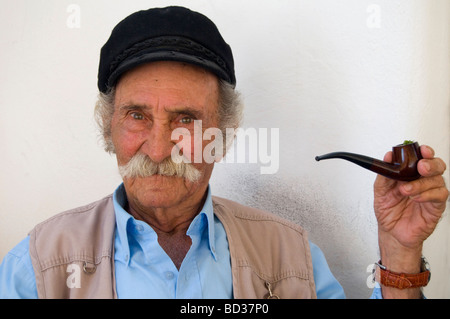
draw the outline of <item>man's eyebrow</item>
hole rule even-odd
[[[194,118],[198,119],[202,118],[204,112],[194,107],[188,106],[177,106],[175,107],[165,107],[164,110],[169,113],[176,114],[182,114],[190,116]],[[119,106],[119,110],[124,112],[135,111],[145,111],[150,109],[152,108],[145,105],[133,104],[125,104]]]
[[[183,114],[186,115],[190,116],[197,119],[202,118],[203,114],[203,112],[202,111],[192,107],[186,106],[180,106],[182,107],[165,108],[165,111],[169,113]]]
[[[120,111],[142,111],[146,109],[148,109],[148,107],[144,105],[130,104],[123,104],[125,105],[120,105],[119,108]]]

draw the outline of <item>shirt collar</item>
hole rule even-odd
[[[115,257],[121,259],[127,264],[129,264],[130,258],[129,236],[133,236],[133,232],[129,231],[130,225],[135,224],[135,219],[125,209],[128,201],[123,183],[115,190],[113,197],[113,202],[115,211],[116,223],[116,244],[118,239],[122,252],[123,253]],[[215,246],[215,220],[214,216],[212,198],[210,187],[208,185],[206,200],[199,214],[195,217],[186,233],[191,236],[195,233],[199,235],[205,226],[207,227],[208,235],[208,246],[213,257],[217,261]]]

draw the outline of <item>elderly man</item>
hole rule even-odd
[[[35,227],[29,235],[5,257],[0,269],[0,297],[7,298],[336,298],[345,297],[343,290],[331,273],[319,248],[308,241],[306,232],[300,227],[269,213],[246,207],[230,201],[212,196],[209,184],[215,161],[205,161],[206,153],[219,160],[222,152],[219,148],[206,150],[209,140],[194,141],[195,130],[238,128],[242,109],[238,94],[234,89],[236,83],[232,52],[213,23],[203,15],[178,6],[138,12],[128,17],[116,26],[101,53],[98,82],[100,97],[96,110],[105,141],[106,150],[116,154],[123,182],[112,195],[92,204],[60,214]],[[421,288],[427,284],[430,273],[423,265],[422,244],[435,228],[444,210],[448,194],[442,176],[446,166],[429,147],[421,146],[423,158],[417,166],[422,178],[412,182],[398,182],[379,176],[375,183],[375,212],[378,220],[380,252],[379,273],[380,288],[374,289],[373,298],[421,298]],[[200,160],[193,160],[199,150],[203,156]],[[174,154],[181,155],[182,161],[175,160]],[[384,159],[391,161],[391,152]]]

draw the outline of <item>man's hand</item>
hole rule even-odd
[[[421,178],[411,182],[398,182],[378,175],[374,185],[374,206],[378,224],[379,241],[381,258],[383,265],[392,272],[415,274],[420,272],[421,258],[423,242],[429,237],[436,227],[444,211],[449,194],[442,176],[447,167],[441,159],[434,157],[434,150],[427,146],[421,146],[421,153],[423,158],[418,164],[418,168]],[[411,297],[420,297],[420,289],[411,289],[399,290],[394,288],[382,287],[383,298],[394,297],[406,298]],[[392,151],[385,155],[384,161],[392,162]]]

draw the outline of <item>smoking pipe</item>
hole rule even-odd
[[[383,161],[366,156],[352,153],[342,152],[335,152],[315,157],[316,161],[337,158],[343,159],[354,163],[364,168],[376,173],[395,180],[404,181],[412,181],[421,177],[417,170],[418,161],[422,158],[419,145],[417,142],[409,142],[405,141],[405,143],[392,147],[393,154],[392,163],[388,163]]]

